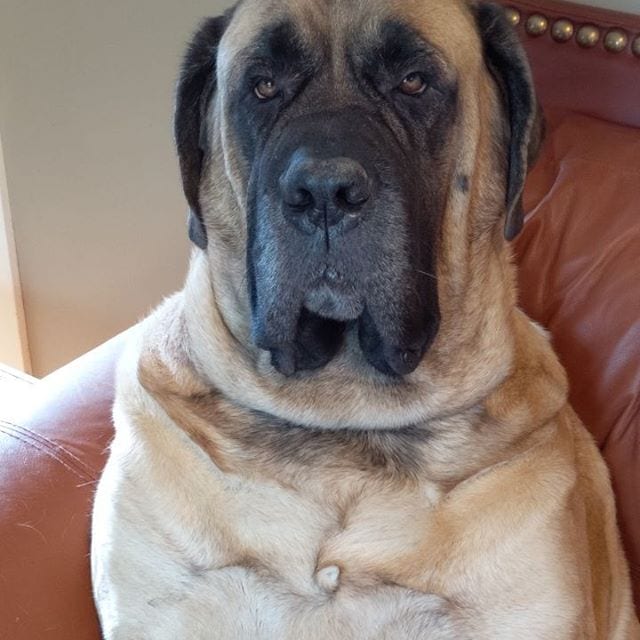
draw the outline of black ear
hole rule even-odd
[[[189,224],[189,237],[200,248],[207,249],[207,235],[199,200],[199,191],[202,171],[208,148],[208,142],[206,128],[206,116],[210,101],[216,89],[216,62],[218,46],[230,17],[229,13],[224,16],[206,19],[196,32],[188,48],[184,58],[177,88],[174,129],[184,191],[190,209]]]
[[[510,135],[508,157],[508,173],[506,195],[506,216],[504,233],[507,240],[512,240],[521,232],[524,222],[524,214],[522,204],[522,195],[527,172],[537,157],[544,131],[544,120],[536,96],[529,64],[516,32],[506,19],[504,8],[491,3],[480,2],[477,7],[477,20],[484,46],[485,61],[496,81],[501,92]]]

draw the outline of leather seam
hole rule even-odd
[[[53,459],[70,472],[83,480],[88,480],[83,474],[68,464],[47,447],[41,446],[38,442],[21,435],[0,425],[0,431],[20,442],[31,447]]]
[[[65,468],[81,479],[88,482],[94,482],[98,479],[95,474],[88,471],[84,464],[72,454],[59,445],[41,437],[33,437],[37,434],[4,420],[0,420],[0,431],[13,438],[43,453],[56,461]]]
[[[5,424],[23,433],[27,437],[31,438],[41,443],[46,447],[51,447],[64,456],[70,459],[68,463],[77,465],[79,470],[93,477],[96,475],[93,469],[70,451],[61,445],[32,430],[27,427],[2,419]]]

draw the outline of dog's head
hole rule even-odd
[[[357,332],[361,351],[375,368],[394,377],[414,371],[439,332],[447,278],[456,270],[455,253],[446,244],[469,247],[483,237],[496,241],[498,227],[511,240],[522,226],[521,196],[527,167],[537,150],[540,130],[537,107],[528,66],[516,37],[497,5],[458,0],[244,0],[224,16],[205,21],[188,50],[177,92],[176,135],[185,192],[191,209],[190,236],[201,249],[214,253],[225,243],[243,252],[253,339],[258,347],[271,352],[273,365],[283,374],[322,367],[335,356],[347,331]]]

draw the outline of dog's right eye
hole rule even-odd
[[[279,92],[278,86],[274,80],[270,78],[261,78],[256,84],[254,90],[255,94],[260,100],[265,101],[270,100],[277,96]]]
[[[421,74],[415,72],[406,76],[403,80],[399,88],[401,92],[405,94],[405,95],[416,96],[423,94],[427,88],[427,84]]]

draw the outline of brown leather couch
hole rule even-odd
[[[529,214],[525,230],[515,247],[520,267],[521,301],[528,313],[552,331],[557,350],[571,378],[573,404],[598,441],[610,467],[618,502],[620,523],[636,589],[636,603],[640,605],[640,58],[632,53],[631,43],[640,33],[640,18],[556,2],[540,0],[509,3],[520,10],[519,30],[531,56],[538,88],[548,119],[547,139],[539,162],[529,179],[524,205]],[[112,432],[110,409],[113,393],[114,363],[124,342],[121,335],[33,386],[27,403],[15,417],[0,421],[0,640],[98,640],[100,634],[91,598],[88,554],[89,518],[92,498]],[[574,39],[558,44],[550,34],[558,18],[570,18],[575,25],[595,25],[603,38],[610,28],[621,28],[630,40],[619,54],[606,50],[602,39],[591,49],[581,48]],[[549,27],[539,36],[526,33],[544,29],[544,21],[529,18],[532,13],[546,17]],[[613,35],[606,40],[611,48],[621,41]]]

